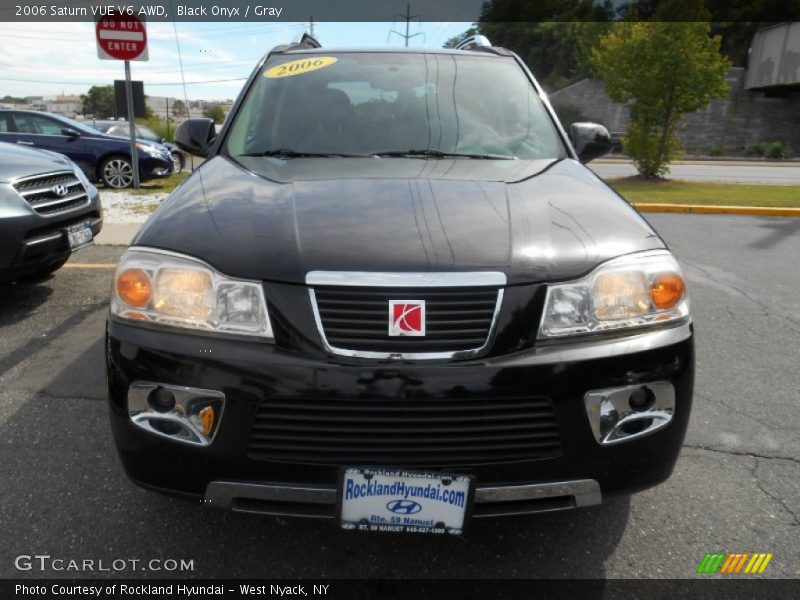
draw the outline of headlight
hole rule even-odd
[[[117,317],[129,320],[197,330],[272,338],[273,334],[261,284],[257,282],[233,279],[219,273],[203,262],[193,258],[169,252],[131,247],[123,256],[116,270],[111,302],[111,313]]]
[[[163,158],[162,153],[159,148],[148,144],[137,142],[136,147],[150,156],[156,158]]]
[[[91,189],[92,185],[89,181],[82,169],[80,167],[73,163],[72,168],[75,175],[77,177],[84,187],[87,190]]]
[[[549,286],[538,338],[543,339],[587,334],[598,332],[648,326],[687,318],[690,313],[684,278],[680,267],[670,251],[651,251],[624,256],[604,263],[582,279],[566,283]]]

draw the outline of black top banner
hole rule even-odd
[[[108,0],[0,0],[0,22],[93,21],[105,16],[128,15],[149,21],[210,22],[324,22],[389,22],[411,17],[414,21],[435,22],[475,22],[479,20],[511,22],[587,22],[620,19],[635,20],[639,18],[652,20],[658,6],[671,0],[620,0],[606,4],[599,1],[593,3],[586,0],[476,0],[417,0],[413,3],[402,0],[147,0],[132,2]],[[748,21],[780,22],[800,20],[800,0],[783,0],[771,4],[771,10],[754,12],[752,0],[726,0],[724,4],[725,22]],[[716,0],[707,0],[706,7],[715,13]]]

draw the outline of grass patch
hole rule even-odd
[[[125,191],[133,195],[147,195],[155,193],[170,193],[182,182],[188,178],[191,173],[186,170],[176,173],[164,178],[154,179],[141,183],[141,187],[137,190],[132,188]]]
[[[662,204],[666,203],[673,204],[718,205],[737,206],[782,207],[800,208],[800,185],[739,184],[735,183],[700,182],[677,180],[648,181],[633,177],[608,179],[607,183],[625,198],[633,203]]]

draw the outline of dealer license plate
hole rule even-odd
[[[472,499],[473,481],[469,476],[384,469],[368,469],[347,467],[341,470],[339,493],[339,517],[342,528],[349,529],[389,532],[393,531],[461,534],[470,513]]]
[[[71,250],[75,250],[92,242],[93,236],[91,228],[89,223],[84,223],[82,224],[68,227],[66,230]]]

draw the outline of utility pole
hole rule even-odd
[[[415,19],[419,20],[421,15],[411,15],[410,8],[410,3],[407,3],[407,10],[405,15],[399,14],[395,14],[395,19],[400,18],[406,21],[405,35],[394,30],[390,31],[387,37],[387,43],[392,33],[393,33],[405,39],[405,47],[409,47],[409,39],[422,34],[424,38],[424,32],[419,32],[410,36],[409,32],[410,22]]]
[[[314,36],[314,22],[313,15],[310,15],[310,24],[309,33],[313,38]]]

